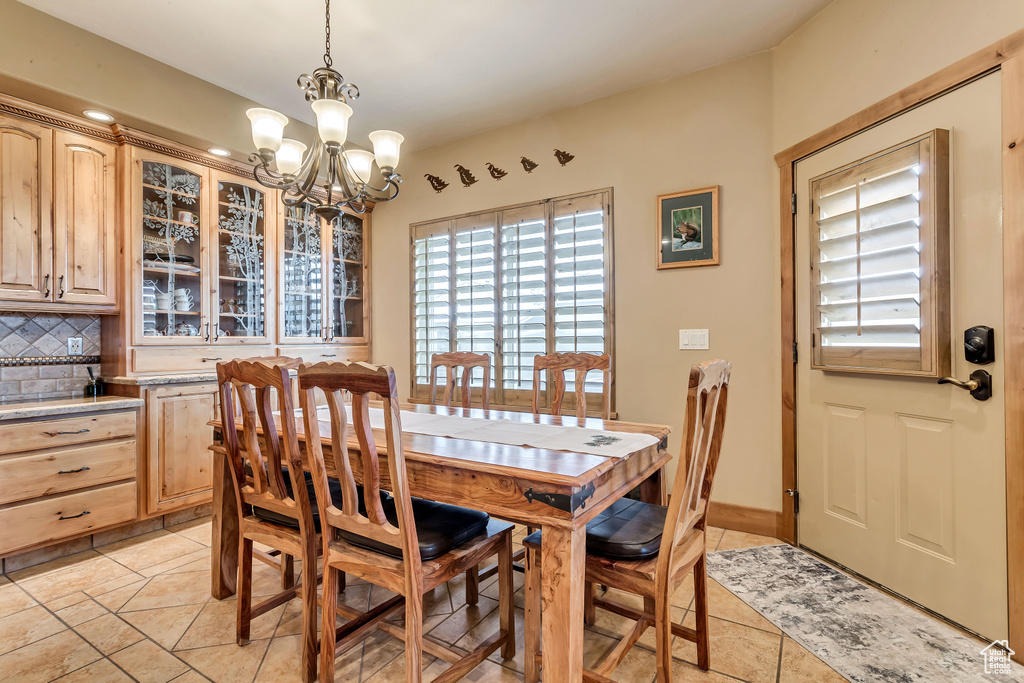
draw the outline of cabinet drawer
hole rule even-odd
[[[278,348],[277,355],[295,358],[300,358],[307,363],[312,363],[338,361],[369,361],[369,355],[368,346],[343,346],[326,344],[317,346],[291,346]]]
[[[84,446],[0,458],[0,504],[64,492],[134,477],[136,472],[136,440],[126,440],[102,442]]]
[[[96,529],[135,520],[137,511],[136,486],[133,481],[35,501],[0,510],[0,555],[26,547],[40,545]]]
[[[258,356],[271,355],[270,347],[245,347],[204,346],[200,347],[156,348],[136,348],[132,350],[132,367],[134,372],[149,372],[167,374],[182,371],[203,371],[216,372],[216,363],[223,361],[228,361],[238,358],[246,358]]]
[[[58,447],[87,442],[125,437],[134,437],[136,433],[136,413],[123,411],[103,413],[87,416],[79,416],[34,422],[0,423],[0,454],[14,453],[24,451]]]

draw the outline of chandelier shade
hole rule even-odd
[[[359,89],[333,69],[330,51],[330,0],[325,0],[326,12],[324,67],[298,77],[298,83],[316,118],[316,135],[311,146],[283,136],[289,118],[273,110],[262,108],[250,108],[246,113],[251,123],[253,141],[257,151],[249,157],[253,167],[253,176],[262,186],[283,190],[282,200],[287,207],[307,203],[312,205],[314,213],[329,221],[337,218],[347,209],[362,214],[373,203],[389,201],[397,198],[401,176],[396,173],[403,136],[394,131],[378,130],[369,134],[373,152],[357,148],[347,148],[349,123],[353,110],[349,103],[359,98]],[[375,161],[383,181],[382,187],[371,185]]]

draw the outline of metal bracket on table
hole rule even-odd
[[[659,444],[659,450],[668,450],[668,436],[664,436],[666,437],[663,437]]]
[[[532,487],[523,492],[525,497],[530,503],[535,501],[543,503],[560,510],[572,513],[581,508],[585,508],[587,499],[591,498],[596,490],[594,484],[590,483],[578,491],[571,494],[540,492],[534,492]]]

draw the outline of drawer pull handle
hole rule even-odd
[[[212,358],[204,357],[200,360],[202,360],[202,362],[207,362],[218,361],[222,360],[222,357],[214,357]]]
[[[71,435],[87,433],[91,430],[84,428],[77,431],[68,431],[46,432],[43,433],[48,436],[53,437],[60,435]]]
[[[86,510],[77,515],[69,516],[60,516],[58,521],[73,519],[82,517],[91,513],[90,511]]]
[[[84,466],[77,469],[71,470],[66,470],[58,471],[59,475],[63,474],[67,474],[78,473],[90,470],[91,468],[87,466]]]

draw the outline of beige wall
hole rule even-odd
[[[774,49],[774,149],[776,153],[1024,27],[1024,1],[1010,0],[836,0]]]
[[[780,499],[779,353],[778,246],[772,216],[774,178],[771,157],[771,58],[767,52],[702,72],[659,83],[408,155],[400,166],[405,179],[400,200],[376,208],[373,221],[373,360],[394,365],[407,395],[410,375],[409,223],[608,186],[614,187],[617,406],[621,419],[669,424],[680,430],[688,366],[710,356],[728,358],[735,366],[727,435],[716,493],[718,500],[776,509]],[[721,266],[656,271],[656,194],[721,185]],[[678,350],[679,328],[710,328],[711,351]],[[480,182],[464,189],[453,167],[458,162],[472,170]],[[433,192],[423,174],[437,174],[452,184],[441,195]],[[575,160],[561,168],[552,155],[555,147],[574,153]],[[500,181],[491,180],[484,163],[492,162],[510,173]],[[528,176],[518,162],[524,154],[541,165]]]

